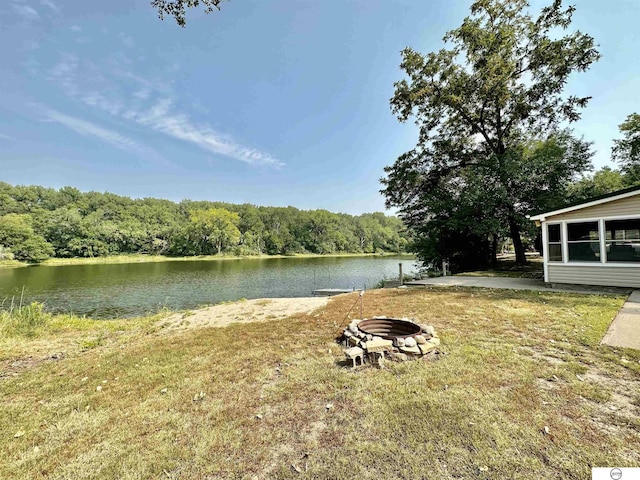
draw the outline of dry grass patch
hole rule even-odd
[[[0,478],[509,478],[587,478],[592,466],[640,466],[640,411],[637,394],[640,383],[640,355],[633,351],[598,346],[598,342],[624,299],[612,297],[464,289],[368,291],[364,298],[364,315],[408,316],[437,327],[447,356],[437,362],[416,361],[389,365],[385,370],[344,368],[342,350],[333,341],[356,295],[337,296],[323,309],[284,320],[189,330],[168,335],[156,335],[148,323],[111,336],[101,344],[53,362],[43,362],[0,381]]]

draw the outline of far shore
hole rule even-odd
[[[362,257],[393,256],[414,256],[409,253],[383,252],[385,253],[345,253],[321,254],[261,255],[236,256],[232,255],[219,255],[176,257],[157,255],[134,254],[128,255],[118,255],[102,257],[78,258],[51,258],[37,264],[33,264],[12,260],[0,260],[0,269],[5,268],[13,268],[37,265],[46,266],[78,265],[99,264],[115,264],[161,262],[186,261],[213,261],[263,259],[292,258]]]

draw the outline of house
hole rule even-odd
[[[545,282],[556,283],[627,287],[640,288],[640,186],[618,191],[559,209],[529,217],[542,227],[542,234]]]

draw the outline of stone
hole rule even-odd
[[[416,346],[412,347],[408,347],[404,346],[405,347],[400,347],[400,351],[404,353],[416,354],[420,354],[421,353],[420,349]]]
[[[418,335],[414,337],[416,342],[418,345],[427,343],[426,342],[426,338],[422,335]]]
[[[400,362],[409,360],[408,359],[408,357],[406,354],[402,353],[390,353],[389,356],[392,361]]]
[[[423,344],[419,344],[418,347],[423,355],[424,355],[438,347],[436,347],[436,345],[429,342],[427,342]]]
[[[21,430],[22,431],[19,431],[14,434],[14,438],[19,438],[25,435],[25,432]]]
[[[353,333],[349,330],[348,329],[343,332],[343,336],[346,338],[349,338],[353,336]]]
[[[102,391],[102,387],[103,386],[99,385],[96,387],[96,391],[98,392]]]
[[[433,336],[429,341],[437,346],[441,344],[439,337],[435,336]]]
[[[405,347],[411,348],[417,346],[417,344],[416,340],[412,337],[409,337],[405,338]]]
[[[168,388],[164,388],[159,392],[162,394],[166,394],[168,392]]]
[[[358,326],[352,323],[352,324],[348,325],[350,326],[348,327],[351,332],[355,334],[359,332]]]
[[[378,341],[383,340],[383,338],[378,336],[374,336],[372,340],[374,341]]]
[[[425,330],[424,330],[426,334],[431,336],[435,336],[435,330],[433,326],[427,325]]]
[[[356,346],[348,349],[344,351],[345,355],[347,359],[352,361],[352,365],[354,369],[357,364],[357,359],[360,358],[360,364],[363,365],[364,359],[364,350],[361,348]]]
[[[353,336],[348,339],[350,344],[354,346],[358,345],[360,341],[361,340],[357,337]]]
[[[393,343],[391,340],[381,340],[383,339],[377,341],[373,340],[369,341],[365,343],[365,348],[368,353],[372,353],[389,351],[392,349]]]
[[[397,339],[396,337],[394,344],[398,347],[404,347],[405,343],[405,342],[403,338],[398,337]]]

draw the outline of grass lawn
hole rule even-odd
[[[55,320],[29,331],[31,339],[6,328],[0,347],[0,478],[316,478],[320,479],[459,478],[589,479],[592,466],[640,466],[640,352],[597,345],[623,301],[621,297],[450,288],[368,291],[364,298],[364,315],[408,316],[437,327],[445,356],[438,362],[389,363],[384,370],[344,368],[342,350],[333,340],[358,294],[335,297],[323,310],[283,320],[167,334],[155,319],[121,321]]]

